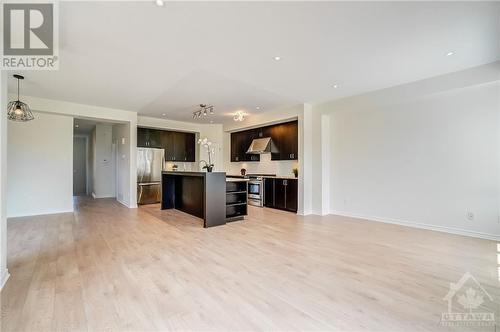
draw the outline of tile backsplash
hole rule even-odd
[[[293,176],[292,168],[299,168],[300,173],[300,169],[298,166],[298,160],[288,161],[271,161],[271,154],[262,154],[260,162],[229,162],[226,171],[227,174],[234,175],[239,175],[241,168],[245,168],[248,173],[273,174],[280,176]]]
[[[197,166],[198,163],[194,162],[165,162],[164,170],[170,171],[174,170],[172,169],[173,165],[177,165],[178,166],[177,170],[180,171],[197,171],[199,170]]]

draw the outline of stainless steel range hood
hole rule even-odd
[[[258,154],[273,153],[277,153],[279,152],[274,143],[270,137],[264,137],[266,138],[262,138],[254,139],[250,145],[246,153],[249,154]]]

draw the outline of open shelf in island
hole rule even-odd
[[[229,222],[244,219],[244,216],[247,215],[247,202],[248,198],[247,191],[247,179],[233,178],[226,180],[226,221]]]

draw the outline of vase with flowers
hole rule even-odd
[[[212,155],[215,154],[215,148],[212,147],[212,142],[210,142],[207,138],[203,138],[198,140],[198,144],[206,150],[208,155],[208,162],[204,160],[199,161],[204,163],[204,166],[201,168],[207,170],[207,172],[212,172],[213,170],[214,165],[211,160],[212,159]]]

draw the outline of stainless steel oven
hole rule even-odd
[[[262,177],[252,178],[250,176],[250,180],[248,182],[248,204],[258,206],[263,206],[263,182]]]
[[[275,174],[247,174],[247,178],[249,179],[248,184],[248,204],[251,205],[262,207],[264,206],[264,177],[275,177]]]

